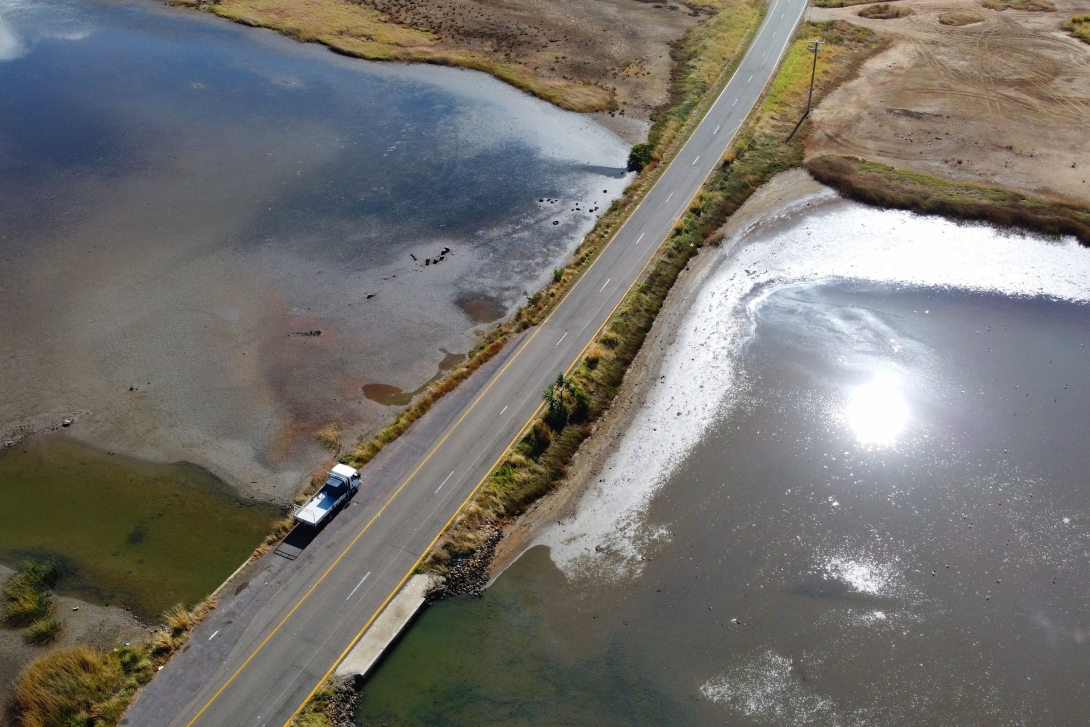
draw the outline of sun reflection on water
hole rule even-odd
[[[908,423],[909,410],[900,392],[894,383],[887,379],[880,378],[858,387],[850,394],[845,411],[847,424],[861,443],[883,446],[890,446]]]

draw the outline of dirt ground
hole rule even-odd
[[[892,36],[892,47],[867,62],[856,79],[835,90],[813,113],[814,127],[807,144],[807,157],[828,153],[855,156],[950,180],[997,186],[1053,201],[1090,205],[1090,145],[1086,131],[1090,122],[1090,46],[1071,38],[1060,28],[1072,15],[1089,11],[1089,2],[1058,1],[1055,12],[994,11],[973,0],[902,0],[896,4],[913,9],[911,16],[888,20],[858,18],[858,8],[813,9],[813,20],[837,18],[859,23]],[[940,24],[940,14],[971,10],[983,20],[958,27]]]
[[[602,85],[613,90],[619,113],[645,121],[655,107],[667,102],[671,68],[670,45],[700,20],[692,10],[676,2],[644,2],[640,0],[549,0],[362,0],[362,4],[383,13],[392,23],[426,30],[437,35],[441,46],[477,51],[528,67],[542,76]]]

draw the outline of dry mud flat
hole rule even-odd
[[[947,0],[902,0],[896,4],[914,10],[910,16],[887,20],[859,18],[859,6],[836,9],[813,9],[813,19],[841,18],[890,35],[893,46],[864,64],[857,78],[832,93],[813,113],[814,129],[807,143],[807,157],[830,153],[861,157],[901,168],[955,181],[997,186],[1056,202],[1090,205],[1090,150],[1086,130],[1090,121],[1090,47],[1068,36],[1060,27],[1073,15],[1090,11],[1087,3],[1058,2],[1055,12],[994,11],[974,2],[951,2]],[[940,15],[971,11],[983,20],[960,26],[943,25]]]

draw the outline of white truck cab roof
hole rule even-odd
[[[331,473],[336,474],[347,479],[359,476],[359,472],[353,468],[343,464],[337,464],[332,468]]]

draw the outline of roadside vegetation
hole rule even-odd
[[[53,562],[39,563],[27,559],[19,565],[16,571],[4,585],[2,593],[2,620],[6,627],[23,629],[24,640],[31,644],[42,646],[55,642],[61,635],[63,625],[55,618],[52,588],[61,577],[60,568]]]
[[[1073,235],[1085,245],[1090,245],[1090,210],[1070,205],[1033,199],[1011,191],[980,185],[950,182],[921,174],[897,169],[875,162],[849,157],[826,155],[807,160],[805,168],[819,181],[838,190],[843,196],[876,206],[908,210],[923,214],[938,214],[956,220],[984,222],[1007,228],[1021,228],[1048,235]]]
[[[187,642],[193,629],[217,604],[212,597],[188,611],[179,604],[163,615],[164,624],[145,640],[108,651],[82,646],[53,650],[29,665],[15,680],[10,715],[18,727],[112,727],[116,725],[142,685],[146,684],[174,653]]]
[[[1086,15],[1080,15],[1074,16],[1062,27],[1072,36],[1086,43],[1090,43],[1090,14]]]
[[[814,94],[815,102],[853,74],[860,63],[884,45],[877,35],[867,29],[841,22],[802,24],[777,76],[743,130],[650,265],[647,276],[634,287],[598,339],[589,347],[583,360],[568,376],[562,373],[543,394],[543,412],[427,556],[421,568],[447,575],[473,560],[494,538],[496,532],[560,483],[577,448],[591,433],[593,423],[608,409],[621,384],[626,371],[639,350],[678,275],[703,246],[718,244],[717,229],[762,185],[778,173],[802,164],[802,133],[784,142],[805,109],[812,59],[806,48],[806,40],[821,39],[827,43],[819,57]]]

